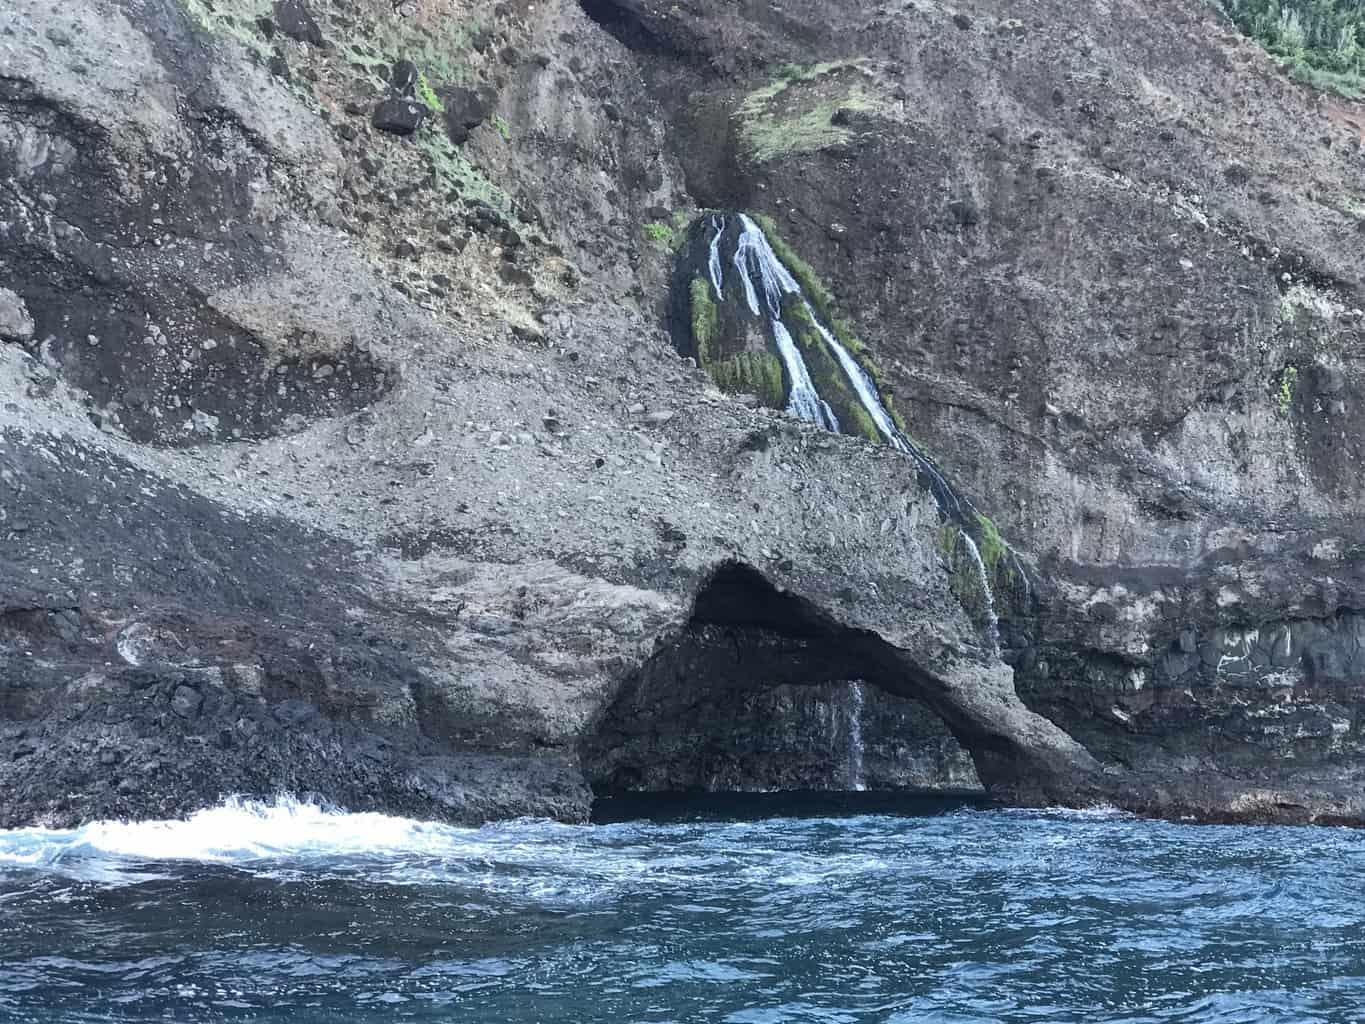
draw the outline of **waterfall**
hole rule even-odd
[[[839,424],[831,408],[820,398],[799,350],[787,329],[780,320],[774,319],[771,324],[774,337],[780,355],[788,371],[791,382],[788,408],[802,419],[819,424],[834,432],[839,432]]]
[[[840,427],[832,409],[820,396],[799,349],[782,319],[783,297],[796,295],[824,343],[834,354],[860,404],[887,443],[910,458],[926,479],[942,513],[958,521],[977,522],[976,506],[956,492],[933,463],[898,426],[880,396],[874,380],[823,321],[788,268],[779,259],[761,228],[746,214],[738,214],[741,229],[733,258],[749,309],[755,317],[767,317],[778,352],[791,383],[787,409],[804,420],[838,433]],[[999,656],[998,618],[988,572],[976,544],[965,529],[959,532],[976,566],[985,601],[992,650]],[[724,216],[716,215],[710,219],[715,231],[710,244],[709,271],[717,296],[721,296],[724,272],[719,248],[727,225]],[[1019,566],[1020,576],[1028,587],[1027,573]],[[861,708],[861,689],[857,697]]]
[[[712,223],[715,229],[715,233],[710,244],[709,261],[709,271],[711,279],[718,301],[723,301],[723,273],[720,252],[720,245],[725,228],[725,222],[723,217],[716,216],[712,218]]]
[[[777,257],[762,231],[748,216],[740,214],[743,230],[736,244],[734,263],[744,287],[747,303],[754,316],[763,316],[752,273],[757,272],[763,294],[762,298],[778,350],[790,382],[788,409],[802,419],[837,433],[839,426],[832,410],[820,397],[798,348],[782,320],[782,297],[788,294],[800,294],[799,285]],[[719,242],[718,234],[712,247]]]
[[[782,321],[782,297],[796,294],[820,336],[837,358],[860,403],[888,444],[910,457],[928,478],[937,502],[947,513],[963,516],[972,507],[959,496],[934,465],[896,425],[867,372],[825,324],[802,291],[798,282],[777,256],[762,229],[747,215],[739,214],[742,230],[736,244],[733,262],[739,274],[749,308],[755,317],[764,315],[760,305],[760,290],[779,350],[792,383],[788,409],[801,418],[836,432],[840,429],[831,408],[823,401],[812,383],[803,358]],[[725,228],[724,217],[713,217],[716,232],[711,241],[710,272],[719,297],[723,280],[719,248]]]
[[[993,653],[999,657],[999,623],[987,569],[977,544],[964,529],[958,535],[967,548],[975,564],[983,594],[989,625],[989,637]]]
[[[865,790],[864,773],[864,747],[862,723],[865,696],[861,682],[853,682],[850,686],[847,712],[848,718],[847,728],[848,746],[847,756],[848,786],[851,790],[861,791]]]

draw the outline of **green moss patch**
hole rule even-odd
[[[434,114],[442,116],[445,112],[444,104],[432,86],[425,72],[420,71],[415,88],[416,98],[420,101]]]
[[[772,408],[780,409],[786,406],[786,394],[781,363],[777,356],[771,353],[742,352],[734,356],[709,364],[708,369],[720,389],[737,394],[744,393],[756,395],[763,404]]]
[[[977,521],[980,537],[979,549],[983,561],[991,571],[995,572],[1002,561],[1011,549],[1003,539],[993,521],[987,516],[978,512]]]
[[[512,200],[464,156],[458,147],[452,143],[441,125],[432,118],[427,118],[414,137],[417,144],[438,182],[447,193],[454,192],[464,199],[484,202],[509,218],[515,216]]]
[[[440,19],[433,28],[406,18],[393,17],[368,24],[361,22],[346,37],[335,40],[338,48],[351,66],[366,76],[377,89],[385,89],[386,82],[379,72],[380,67],[390,65],[400,57],[410,60],[418,68],[432,93],[442,85],[467,85],[472,76],[464,57],[471,51],[473,37],[482,29],[480,20],[457,21],[453,19]],[[419,90],[418,98],[426,102]]]
[[[257,19],[271,15],[271,0],[217,0],[213,4],[202,0],[182,0],[183,7],[200,27],[213,34],[229,36],[242,44],[262,58],[268,57],[271,52],[261,33]]]
[[[699,366],[707,369],[715,360],[715,344],[719,328],[719,311],[711,296],[711,283],[699,275],[692,279],[689,289],[692,337]]]
[[[836,355],[824,338],[815,328],[813,320],[803,304],[797,299],[791,303],[787,311],[790,320],[795,323],[794,339],[801,351],[809,372],[818,392],[834,411],[839,420],[841,432],[861,436],[876,443],[884,439],[871,416],[863,406]]]
[[[815,271],[782,236],[774,220],[765,214],[753,214],[753,218],[763,230],[775,254],[796,280],[806,298],[828,330],[867,372],[897,427],[906,433],[904,420],[894,408],[889,392],[883,382],[885,374],[851,324],[840,315],[832,293]],[[833,362],[833,371],[828,380],[817,377],[815,369],[810,369],[817,387],[835,409],[847,431],[878,440],[882,438],[870,416],[862,406],[837,359],[820,336],[806,308],[799,302],[789,303],[787,313],[808,335],[805,346],[818,354],[807,356],[808,362],[822,353]],[[832,394],[851,396],[844,412],[840,412],[841,405],[830,398]]]
[[[820,64],[807,68],[786,66],[776,80],[748,94],[736,111],[742,149],[750,160],[760,163],[797,153],[812,152],[846,143],[854,133],[848,125],[836,123],[839,112],[876,113],[883,107],[863,79],[869,76],[869,60],[853,60]]]

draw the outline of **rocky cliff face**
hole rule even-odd
[[[581,819],[592,789],[857,785],[847,757],[858,725],[864,785],[983,786],[1006,800],[1119,803],[1142,811],[1222,818],[1360,821],[1362,699],[1359,282],[1364,244],[1360,141],[1198,4],[924,3],[655,4],[641,0],[309,4],[260,0],[17,1],[0,19],[0,826],[185,811],[233,792],[311,791],[346,804],[470,821],[527,813]],[[773,365],[774,329],[719,301],[708,352],[696,345],[710,221],[751,216],[810,301],[810,327],[790,326],[841,431],[792,413],[792,367]],[[820,357],[822,329],[857,359],[895,428],[886,430]]]

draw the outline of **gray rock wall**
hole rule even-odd
[[[1017,802],[1110,800],[1154,814],[1358,821],[1359,410],[1360,148],[1300,91],[1194,2],[1163,10],[1124,0],[1105,16],[1054,0],[948,9],[803,0],[783,6],[435,2],[273,6],[256,0],[45,4],[22,0],[0,16],[0,817],[7,824],[188,811],[234,791],[310,790],[343,802],[467,821],[526,812],[581,819],[588,807],[584,754],[654,660],[696,628],[739,629],[774,687],[748,704],[747,735],[778,737],[759,773],[796,779],[822,687],[856,677],[940,719],[869,700],[866,770],[891,781],[968,778],[951,734],[987,790]],[[1022,553],[1032,585],[1009,587],[997,660],[941,544],[939,508],[903,458],[863,440],[823,435],[717,389],[670,346],[665,323],[673,231],[709,205],[765,211],[827,286],[881,368],[912,433]],[[717,733],[664,718],[675,736]]]

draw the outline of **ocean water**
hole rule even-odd
[[[1216,827],[1143,822],[1112,813],[1016,812],[935,803],[900,806],[857,794],[841,800],[615,806],[593,827],[525,821],[467,830],[366,814],[343,814],[284,799],[268,804],[233,802],[185,821],[92,825],[75,831],[0,831],[0,1021],[5,1022],[593,1022],[929,1022],[1349,1021],[1365,1019],[1365,833],[1338,829]]]

